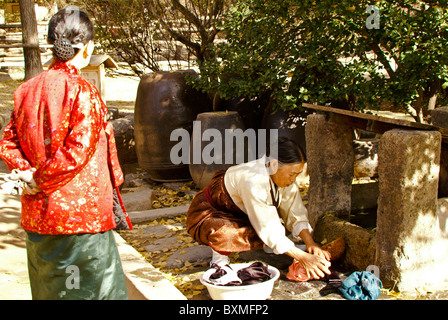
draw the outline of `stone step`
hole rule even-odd
[[[154,267],[142,257],[142,255],[130,245],[116,232],[114,232],[115,238],[126,279],[129,298],[131,300],[187,300],[187,298],[165,277],[161,271]]]
[[[138,211],[132,211],[128,212],[129,217],[132,223],[135,224],[150,222],[160,218],[164,218],[177,216],[188,213],[189,204],[185,206],[180,206],[163,208],[146,210]],[[125,205],[126,207],[126,202]]]

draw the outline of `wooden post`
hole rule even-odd
[[[22,30],[22,35],[24,48],[23,48],[25,64],[25,80],[35,77],[43,71],[40,52],[38,34],[37,23],[34,5],[34,0],[19,0],[21,18]]]

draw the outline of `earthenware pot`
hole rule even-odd
[[[134,133],[138,162],[140,167],[148,172],[153,181],[182,181],[191,179],[189,171],[188,163],[174,164],[170,158],[170,150],[178,141],[171,141],[171,133],[177,129],[184,129],[191,135],[194,120],[199,113],[211,110],[211,102],[207,95],[202,93],[188,85],[186,75],[198,76],[192,69],[187,71],[165,72],[159,72],[143,76],[139,84],[135,105],[134,122]]]

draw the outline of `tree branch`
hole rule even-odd
[[[171,0],[174,8],[178,9],[181,14],[186,18],[186,20],[193,24],[197,29],[203,39],[207,38],[207,32],[206,30],[197,16],[196,16],[184,6],[177,0]]]
[[[224,0],[216,0],[215,3],[215,5],[212,12],[211,11],[211,16],[216,17],[222,13],[224,6]]]
[[[196,53],[200,55],[201,50],[201,46],[197,43],[188,39],[179,33],[172,30],[165,21],[160,18],[159,17],[159,21],[163,27],[170,35],[173,39],[182,43],[193,50]]]
[[[379,61],[384,66],[390,77],[391,78],[393,77],[394,73],[394,71],[391,66],[389,60],[388,60],[379,46],[378,43],[369,43],[369,48],[373,50],[377,56]]]

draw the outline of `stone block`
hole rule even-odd
[[[438,200],[438,205],[437,214],[438,224],[441,236],[447,238],[448,238],[448,198],[441,198],[439,199]]]
[[[369,230],[366,229],[339,218],[331,214],[327,214],[320,218],[315,228],[313,237],[316,242],[324,244],[335,240],[342,236],[346,244],[346,250],[340,262],[345,268],[362,271],[365,270],[369,265],[373,265],[375,261],[376,244],[375,239],[375,231]]]
[[[179,268],[183,266],[187,260],[191,264],[195,265],[207,263],[207,265],[211,261],[212,255],[212,251],[209,246],[201,245],[197,245],[195,246],[186,248],[175,252],[168,258],[167,263],[167,267],[172,268]]]
[[[118,157],[121,164],[124,164],[137,162],[137,155],[135,147],[134,132],[134,120],[133,115],[125,117],[116,119],[111,121],[114,131],[115,140],[116,144]]]
[[[418,288],[435,289],[448,286],[447,264],[448,260],[448,246],[446,237],[440,237],[440,232],[437,214],[437,195],[441,141],[441,133],[434,131],[416,131],[395,129],[385,133],[380,141],[379,156],[379,191],[376,239],[377,247],[375,264],[380,268],[380,277],[384,285],[403,291],[411,291]]]
[[[439,187],[439,198],[448,197],[448,147],[446,144],[442,144],[441,157],[440,164]],[[435,109],[431,111],[431,121],[433,125],[443,128],[448,129],[448,106],[443,106],[445,107],[440,107]]]
[[[436,126],[438,126],[444,128],[448,128],[448,106],[443,106],[445,107],[440,107],[435,109],[431,111],[431,123]]]
[[[344,125],[331,121],[327,121],[325,115],[319,114],[315,114],[307,116],[306,135],[307,155],[309,179],[310,184],[308,193],[309,217],[311,225],[314,225],[321,216],[326,213],[334,213],[340,216],[349,216],[351,205],[351,193],[354,168],[353,133],[352,129]]]
[[[123,202],[127,212],[136,211],[148,210],[152,208],[152,198],[153,190],[149,187],[141,187],[143,188],[126,189],[122,189],[121,195]]]
[[[354,155],[354,176],[357,178],[367,178],[376,177],[378,173],[377,171],[378,167],[378,151],[379,139],[359,139],[353,141]]]
[[[351,209],[357,211],[355,210],[369,209],[377,207],[377,202],[379,194],[379,186],[378,188],[379,183],[376,181],[370,181],[366,183],[354,184],[352,186],[351,205]]]
[[[149,222],[161,218],[165,218],[177,216],[182,215],[187,213],[189,205],[179,206],[163,208],[147,210],[139,211],[129,211],[128,209],[128,214],[131,221],[134,224]]]

